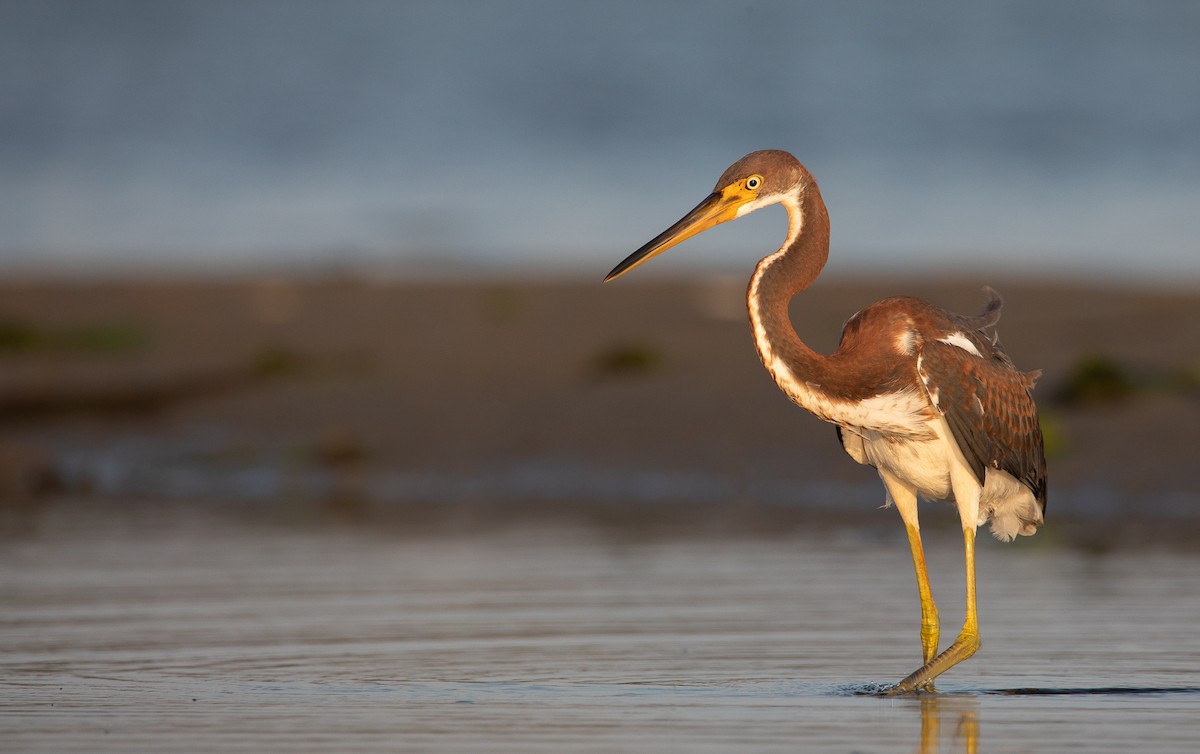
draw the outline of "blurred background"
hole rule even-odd
[[[1047,371],[1039,392],[1050,440],[1054,507],[1195,511],[1199,486],[1185,471],[1196,442],[1200,202],[1200,9],[1188,2],[936,3],[638,3],[10,1],[0,7],[0,266],[0,398],[8,495],[75,494],[235,500],[345,499],[383,504],[618,501],[839,504],[879,497],[872,475],[841,458],[831,433],[788,406],[760,372],[743,321],[741,290],[755,260],[779,243],[782,213],[775,209],[713,231],[619,284],[599,286],[604,271],[693,206],[730,162],[756,147],[789,148],[817,174],[833,216],[834,248],[826,279],[796,303],[801,335],[828,351],[848,314],[887,294],[912,293],[969,312],[990,283],[1010,297],[1002,331],[1021,367]]]
[[[983,729],[986,751],[1084,747],[1193,751],[1196,708],[1195,545],[1200,513],[1200,75],[1200,3],[1163,1],[811,2],[221,0],[0,1],[0,604],[0,731],[22,750],[116,750],[191,748],[214,730],[238,750],[346,749],[483,750],[500,735],[514,752],[594,746],[610,732],[649,750],[721,750],[751,734],[768,749],[910,751],[950,731]],[[729,163],[755,148],[789,149],[815,173],[831,212],[834,245],[825,276],[792,304],[799,335],[829,353],[849,315],[887,295],[912,294],[965,314],[981,308],[989,284],[1007,299],[999,333],[1019,367],[1044,370],[1036,391],[1050,464],[1047,525],[1035,536],[1007,546],[980,537],[980,589],[987,658],[955,670],[944,687],[974,693],[943,709],[852,696],[896,677],[918,659],[916,597],[904,534],[873,470],[852,463],[829,428],[788,403],[761,368],[747,328],[743,292],[754,263],[783,239],[784,212],[774,208],[709,232],[608,286],[602,275],[705,197]],[[930,507],[922,521],[947,639],[961,607],[962,546],[952,511]],[[1113,705],[1101,694],[1129,684],[1153,693]],[[997,687],[1056,697],[985,696]]]
[[[728,163],[755,148],[795,151],[820,180],[834,219],[835,269],[931,275],[964,269],[1073,280],[1196,281],[1200,194],[1200,59],[1195,49],[1200,11],[1190,2],[929,2],[913,8],[892,3],[618,2],[604,5],[545,2],[192,2],[188,0],[7,0],[0,9],[3,72],[0,76],[0,245],[5,270],[111,274],[115,271],[356,270],[382,268],[400,274],[594,274],[702,197]],[[694,242],[671,269],[747,270],[755,254],[777,242],[779,219],[756,218],[746,226]]]

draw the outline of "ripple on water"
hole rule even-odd
[[[84,508],[59,509],[0,550],[0,647],[0,737],[20,750],[302,750],[542,751],[649,750],[728,751],[860,750],[881,752],[970,748],[991,752],[1080,748],[1090,751],[1195,751],[1194,721],[1200,716],[1200,671],[1179,659],[1200,656],[1200,601],[1189,599],[1198,557],[1182,553],[1119,551],[1100,556],[1069,550],[981,544],[979,586],[984,646],[978,656],[938,680],[939,694],[889,698],[878,694],[912,669],[920,654],[911,563],[903,542],[824,536],[615,538],[593,530],[549,529],[416,537],[356,528],[331,530],[247,525],[228,519],[149,519],[137,527],[92,515]],[[928,535],[927,556],[943,619],[950,626],[961,614],[961,556],[956,538]]]

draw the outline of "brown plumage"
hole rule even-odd
[[[990,520],[993,533],[1001,540],[1034,533],[1042,521],[1046,498],[1046,468],[1036,408],[1030,393],[1038,373],[1018,372],[990,330],[999,320],[1002,302],[994,291],[984,311],[973,317],[958,315],[911,297],[887,298],[857,313],[846,322],[838,349],[831,355],[817,354],[798,337],[789,319],[788,302],[816,279],[826,261],[829,247],[829,217],[818,187],[808,170],[787,152],[767,150],[750,153],[725,171],[711,195],[675,224],[616,266],[605,279],[610,280],[703,230],[772,204],[782,204],[788,212],[788,235],[781,248],[758,262],[748,288],[747,307],[755,343],[764,366],[786,396],[821,419],[836,425],[844,450],[858,462],[875,467],[906,526],[921,596],[924,665],[894,687],[898,693],[932,689],[933,678],[974,653],[979,645],[975,598],[974,539],[976,527]],[[917,497],[954,504],[963,526],[967,573],[967,617],[959,637],[943,654],[937,654],[939,623],[926,574],[917,514]]]
[[[1019,533],[1030,535],[1040,523],[1046,500],[1046,467],[1037,410],[1030,393],[1039,374],[1018,372],[996,337],[986,332],[999,321],[1003,302],[997,293],[988,288],[991,299],[983,312],[973,318],[955,314],[912,297],[889,297],[854,315],[845,325],[838,351],[831,357],[846,376],[842,383],[827,387],[850,401],[881,392],[919,386],[929,399],[930,408],[945,418],[956,444],[980,485],[984,484],[988,467],[1006,472],[1031,491],[1038,505],[1038,517],[1022,520]],[[860,377],[870,370],[858,367],[858,363],[875,363],[874,371],[888,374],[887,380]],[[890,346],[908,333],[911,354],[902,354]],[[980,355],[947,341],[962,338]]]

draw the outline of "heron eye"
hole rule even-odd
[[[745,185],[747,189],[756,190],[760,188],[763,182],[762,176],[757,175],[753,175],[746,179]]]

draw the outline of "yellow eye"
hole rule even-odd
[[[763,182],[762,176],[758,175],[753,175],[746,179],[745,184],[746,188],[750,190],[758,190],[761,186]]]

